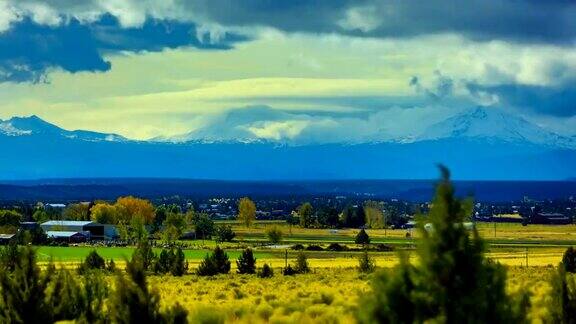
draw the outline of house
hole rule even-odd
[[[530,223],[535,224],[552,224],[561,225],[572,224],[572,218],[561,213],[550,213],[534,212],[530,217]]]
[[[20,222],[20,228],[21,230],[25,230],[30,231],[35,230],[41,226],[36,222]]]
[[[101,224],[90,221],[73,221],[51,220],[41,224],[40,227],[46,232],[50,231],[53,232],[71,232],[88,233],[86,238],[96,240],[107,240],[116,238],[118,235],[115,225],[105,224]]]
[[[75,243],[85,242],[88,240],[89,236],[89,232],[85,232],[81,233],[82,232],[68,231],[46,231],[48,238],[55,239],[53,240],[59,241]]]
[[[14,239],[16,234],[0,234],[0,243],[1,245],[5,245],[9,243]]]

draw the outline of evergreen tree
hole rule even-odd
[[[252,250],[248,248],[243,251],[241,255],[236,262],[237,266],[237,272],[240,274],[254,274],[256,270],[256,259],[254,258]]]
[[[51,311],[46,302],[46,290],[54,273],[54,269],[52,265],[42,273],[36,263],[35,251],[30,247],[26,247],[20,248],[16,246],[6,247],[2,255],[11,255],[15,258],[11,260],[6,260],[3,256],[2,261],[0,275],[0,322],[9,323],[47,323],[52,321],[52,316]]]
[[[199,276],[211,276],[219,274],[224,274],[230,272],[230,262],[227,254],[218,245],[214,250],[212,254],[206,256],[200,265],[196,272]]]
[[[306,255],[302,251],[298,253],[295,266],[294,269],[297,273],[306,273],[310,272],[310,270],[307,259]]]
[[[311,226],[313,222],[312,218],[314,213],[312,205],[307,202],[303,204],[298,208],[298,211],[300,226],[304,228],[307,228]]]
[[[438,186],[428,218],[434,230],[426,231],[421,223],[419,227],[422,238],[419,242],[418,256],[421,261],[414,267],[403,261],[388,275],[379,275],[373,285],[373,292],[360,303],[365,306],[360,310],[359,317],[360,322],[368,323],[379,322],[432,322],[455,323],[512,323],[524,321],[528,304],[524,293],[519,300],[506,295],[505,289],[506,273],[503,267],[484,258],[484,245],[475,229],[467,230],[463,223],[472,213],[472,204],[470,200],[462,201],[454,197],[454,189],[449,180],[449,172],[442,167],[442,178]]]
[[[164,274],[170,271],[171,271],[172,265],[174,258],[174,252],[170,249],[162,249],[156,261],[155,261],[153,269],[155,273],[160,274]]]
[[[370,243],[370,239],[368,234],[367,233],[364,229],[361,229],[361,230],[357,235],[355,239],[355,243],[357,244],[361,244],[363,245],[368,244]]]
[[[233,231],[231,226],[226,224],[224,224],[216,227],[215,231],[218,243],[219,242],[231,242],[237,234]]]
[[[181,248],[178,248],[174,254],[173,259],[173,260],[170,271],[173,276],[181,276],[185,274],[187,272],[188,266],[184,253]]]
[[[138,260],[144,268],[144,270],[152,270],[153,265],[155,264],[156,256],[148,240],[140,240],[133,254],[132,259],[138,259]]]
[[[83,263],[79,266],[78,271],[81,274],[87,272],[85,271],[94,270],[102,270],[106,268],[106,264],[104,259],[98,254],[96,250],[92,250],[85,259]]]
[[[374,261],[373,260],[369,255],[366,249],[361,255],[359,258],[359,266],[358,268],[359,272],[364,273],[370,273],[374,271],[375,267]]]
[[[566,272],[571,273],[576,273],[576,250],[572,247],[568,247],[563,256],[562,263]]]
[[[552,288],[550,295],[548,307],[549,313],[549,319],[551,323],[572,324],[576,323],[576,274],[568,272],[566,269],[566,265],[563,261],[557,268],[557,272],[552,276],[550,284]]]
[[[128,277],[118,274],[116,279],[114,295],[112,294],[110,302],[110,318],[113,323],[164,323],[185,322],[186,312],[181,306],[177,305],[163,312],[160,310],[160,297],[157,291],[148,288],[144,266],[139,258],[133,258],[127,265],[126,270]]]

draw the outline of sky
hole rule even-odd
[[[304,143],[357,142],[392,139],[416,135],[428,126],[476,107],[501,110],[525,119],[543,128],[564,136],[576,136],[576,3],[572,0],[471,0],[467,1],[445,0],[301,0],[285,1],[263,0],[45,0],[0,0],[0,119],[34,115],[67,129],[81,129],[118,134],[135,139],[232,139],[253,138]]]

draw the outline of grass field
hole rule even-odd
[[[544,266],[557,264],[567,246],[576,245],[576,225],[536,225],[522,226],[518,224],[496,224],[496,235],[494,235],[494,224],[479,223],[477,228],[488,245],[488,256],[504,264],[514,266],[527,265]],[[241,249],[249,246],[254,249],[256,258],[279,266],[284,264],[285,248],[270,248],[262,244],[267,242],[265,234],[267,227],[278,226],[284,231],[284,240],[281,245],[287,247],[294,243],[315,244],[325,247],[330,243],[337,242],[351,247],[358,248],[354,243],[354,239],[359,230],[353,229],[330,230],[326,229],[302,229],[298,227],[290,227],[284,223],[258,222],[251,228],[247,229],[237,224],[233,225],[239,242],[222,244],[231,259],[235,259],[241,254]],[[84,259],[93,248],[107,260],[112,259],[121,263],[132,255],[134,247],[95,247],[86,246],[52,247],[44,246],[38,248],[39,261],[51,261],[65,263],[77,263]],[[399,250],[410,253],[417,239],[417,230],[377,230],[367,230],[373,243],[384,243],[393,246],[397,251],[391,252],[371,252],[378,266],[390,267],[397,263]],[[358,252],[308,251],[311,266],[321,268],[336,266],[349,267],[355,265]],[[186,241],[190,248],[183,251],[192,268],[217,244],[210,240]],[[288,249],[289,259],[294,258],[296,252]],[[412,233],[411,237],[406,237],[407,232]],[[154,250],[159,253],[159,249]]]
[[[189,267],[189,273],[181,277],[150,275],[149,284],[160,292],[163,307],[167,307],[179,303],[190,312],[189,319],[195,323],[354,323],[361,297],[371,291],[370,281],[373,275],[359,274],[357,270],[359,251],[305,251],[312,273],[294,276],[282,276],[281,271],[286,262],[292,264],[298,252],[287,248],[293,243],[316,244],[326,248],[330,242],[340,242],[351,248],[359,248],[352,242],[358,230],[341,230],[334,232],[329,230],[291,228],[277,224],[287,233],[281,247],[264,246],[266,228],[271,225],[261,223],[250,229],[234,225],[238,241],[222,244],[229,256],[232,267],[230,274],[211,277],[200,277],[192,273],[203,258],[217,244],[213,241],[186,241],[190,248],[184,251]],[[573,233],[576,229],[572,226],[531,226],[525,227],[515,224],[497,224],[496,238],[487,238],[487,257],[506,265],[508,272],[507,288],[511,293],[525,287],[531,294],[530,322],[541,323],[547,316],[547,299],[551,289],[548,282],[555,266],[560,262],[566,246],[576,243]],[[108,247],[71,246],[67,247],[37,247],[38,256],[43,265],[52,260],[62,267],[74,269],[93,248],[106,259],[114,259],[118,267],[124,267],[124,261],[132,255],[134,247]],[[395,252],[369,252],[380,271],[388,271],[399,263],[399,253],[409,253],[411,262],[417,263],[413,247],[417,237],[406,238],[406,230],[367,230],[373,241],[394,245]],[[251,275],[237,275],[235,261],[246,246],[253,247],[258,267],[266,263],[273,267],[275,274],[273,278],[264,279]],[[480,224],[479,229],[483,238],[494,234],[493,226]]]
[[[198,277],[191,275],[180,277],[165,277],[151,276],[151,283],[160,292],[164,306],[174,305],[176,301],[192,312],[191,318],[197,322],[203,321],[212,323],[229,322],[252,323],[350,323],[354,321],[360,297],[371,289],[369,283],[373,275],[360,275],[355,269],[349,267],[337,269],[331,268],[317,269],[311,274],[286,277],[278,274],[279,269],[275,269],[276,274],[273,278],[261,279],[251,275],[241,275],[231,274],[212,277]],[[513,292],[523,286],[528,288],[532,295],[531,300],[532,306],[530,316],[531,321],[538,322],[546,315],[545,297],[550,288],[547,281],[553,269],[549,267],[510,267],[508,273],[508,289]]]

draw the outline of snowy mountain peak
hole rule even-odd
[[[428,127],[416,140],[432,140],[450,138],[468,138],[490,140],[499,140],[507,142],[529,143],[557,147],[573,148],[576,147],[576,143],[573,139],[559,135],[555,133],[542,128],[528,121],[521,117],[507,112],[500,108],[487,108],[480,107],[469,110]]]
[[[11,136],[29,136],[33,135],[54,136],[71,139],[76,139],[88,141],[126,141],[127,139],[119,135],[78,130],[70,131],[61,128],[46,121],[35,115],[27,117],[14,117],[6,121],[0,120],[0,135]]]

